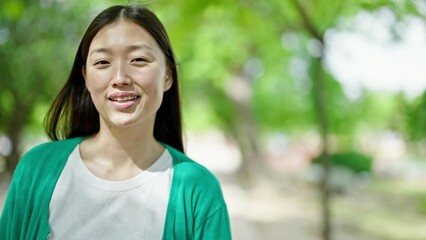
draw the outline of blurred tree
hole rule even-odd
[[[306,38],[305,42],[309,55],[306,59],[310,59],[308,67],[312,84],[313,105],[315,110],[318,128],[322,141],[322,148],[320,156],[323,170],[321,184],[320,183],[323,225],[322,230],[322,239],[327,240],[332,238],[331,217],[331,196],[329,180],[331,168],[329,146],[328,140],[331,133],[338,134],[349,134],[355,130],[354,126],[359,118],[365,116],[362,114],[353,115],[351,106],[356,107],[357,104],[352,103],[344,96],[341,88],[327,71],[324,62],[326,52],[325,48],[329,47],[327,43],[327,39],[325,35],[328,30],[339,28],[339,23],[342,19],[350,17],[362,10],[373,11],[384,7],[391,8],[396,16],[402,17],[409,13],[417,13],[414,2],[410,1],[358,1],[346,0],[334,1],[332,5],[327,1],[313,1],[303,2],[299,0],[289,0],[288,3],[293,6],[296,14],[296,20],[291,21],[296,26],[297,32]],[[287,20],[289,20],[293,14],[287,13]]]
[[[393,127],[397,131],[401,132],[406,142],[407,146],[409,146],[414,154],[418,157],[424,157],[426,153],[424,149],[426,136],[426,91],[424,91],[423,94],[410,101],[405,98],[401,95],[398,96],[399,103],[398,105],[400,109],[399,110],[402,114],[395,115],[393,119],[394,123]]]
[[[160,10],[164,15],[177,51],[184,80],[183,85],[184,110],[187,117],[204,126],[215,125],[221,127],[228,136],[235,140],[241,151],[244,160],[239,174],[243,184],[248,185],[265,170],[261,160],[259,125],[263,120],[259,119],[266,116],[269,121],[278,123],[281,118],[279,112],[268,114],[257,114],[253,108],[266,112],[267,108],[255,104],[260,100],[265,104],[272,104],[281,108],[283,102],[294,102],[291,87],[286,87],[282,82],[289,81],[283,68],[286,54],[280,43],[280,32],[278,26],[269,19],[262,20],[259,14],[244,3],[224,1],[211,1],[207,3],[198,1],[176,1],[172,3],[168,2]],[[288,107],[287,111],[304,111],[293,107]],[[273,95],[266,96],[268,90],[275,91]],[[274,102],[269,101],[271,97],[275,98]],[[268,85],[262,82],[270,80]],[[207,114],[208,109],[213,110]],[[262,88],[262,92],[256,90]]]
[[[38,106],[51,101],[54,95],[65,80],[74,51],[77,47],[82,24],[85,20],[78,14],[82,12],[87,12],[87,7],[82,2],[77,5],[73,2],[16,0],[5,0],[0,2],[0,74],[2,78],[0,82],[0,130],[8,136],[12,143],[12,152],[6,159],[7,170],[13,172],[20,157],[20,143],[24,127],[30,123],[31,115],[45,114],[33,112],[42,110]]]
[[[413,101],[409,102],[405,100],[404,108],[405,110],[405,129],[404,129],[406,133],[408,138],[413,141],[420,141],[426,139],[426,90],[422,95],[414,99]]]

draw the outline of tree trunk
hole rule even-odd
[[[252,114],[248,106],[241,106],[241,104],[238,108],[236,120],[237,120],[234,125],[234,134],[242,154],[242,164],[239,170],[238,175],[242,183],[243,187],[250,188],[255,184],[264,171],[264,167],[261,162],[262,158],[261,157],[262,155],[259,146],[259,135],[257,130],[257,126],[255,122]]]
[[[329,157],[328,142],[328,137],[329,133],[328,126],[328,121],[326,107],[326,98],[325,100],[326,92],[325,81],[323,76],[322,61],[322,54],[321,57],[313,59],[312,69],[313,85],[314,89],[313,90],[315,107],[321,139],[322,142],[320,159],[322,168],[322,172],[319,189],[320,189],[322,217],[322,223],[323,223],[321,236],[323,240],[332,240],[331,208],[332,202],[329,180],[331,173],[331,166]]]
[[[226,90],[227,95],[230,100],[235,106],[235,115],[231,123],[230,129],[232,136],[236,141],[242,154],[242,161],[241,166],[237,174],[243,187],[249,189],[255,184],[261,175],[263,175],[265,168],[262,162],[262,156],[259,144],[260,136],[258,132],[258,127],[251,108],[252,96],[252,87],[250,79],[244,76],[244,73],[239,72],[230,80],[230,84]]]
[[[323,74],[322,62],[324,57],[324,33],[317,28],[309,15],[307,10],[304,5],[303,6],[299,0],[292,0],[291,2],[300,16],[303,27],[307,34],[320,43],[320,52],[319,57],[312,57],[311,68],[311,77],[313,84],[314,105],[318,123],[318,127],[321,138],[321,152],[320,157],[322,169],[322,174],[319,189],[320,189],[322,218],[322,229],[321,236],[323,240],[331,240],[332,236],[331,195],[329,183],[329,179],[331,174],[331,169],[328,148],[328,137],[329,133],[328,126],[328,122],[326,106],[326,98],[325,100],[326,93],[325,80]]]

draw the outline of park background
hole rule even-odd
[[[179,64],[187,154],[213,171],[221,182],[230,213],[234,239],[347,240],[353,239],[414,240],[426,239],[426,58],[426,2],[422,0],[230,0],[203,1],[195,0],[154,1],[0,0],[0,203],[2,207],[11,175],[21,155],[34,145],[48,140],[42,130],[44,114],[69,73],[74,56],[83,33],[90,21],[99,11],[112,4],[142,3],[156,12],[168,30]]]

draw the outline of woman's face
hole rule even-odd
[[[163,52],[150,34],[144,29],[138,25],[125,20],[121,20],[108,26],[99,31],[92,41],[89,50],[86,65],[83,69],[83,73],[87,88],[90,93],[94,104],[100,115],[101,126],[106,125],[112,127],[127,127],[136,125],[153,127],[156,113],[161,104],[164,92],[170,88],[172,81]]]

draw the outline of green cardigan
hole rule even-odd
[[[49,206],[52,195],[59,177],[71,152],[84,138],[73,138],[68,140],[56,141],[42,144],[34,148],[24,155],[17,167],[14,174],[5,203],[0,221],[0,240],[42,240],[47,239],[50,232],[49,221]],[[227,208],[223,198],[220,186],[217,180],[206,168],[195,162],[179,151],[165,144],[173,159],[174,171],[164,230],[163,239],[217,239],[224,240],[231,239],[231,233]]]

